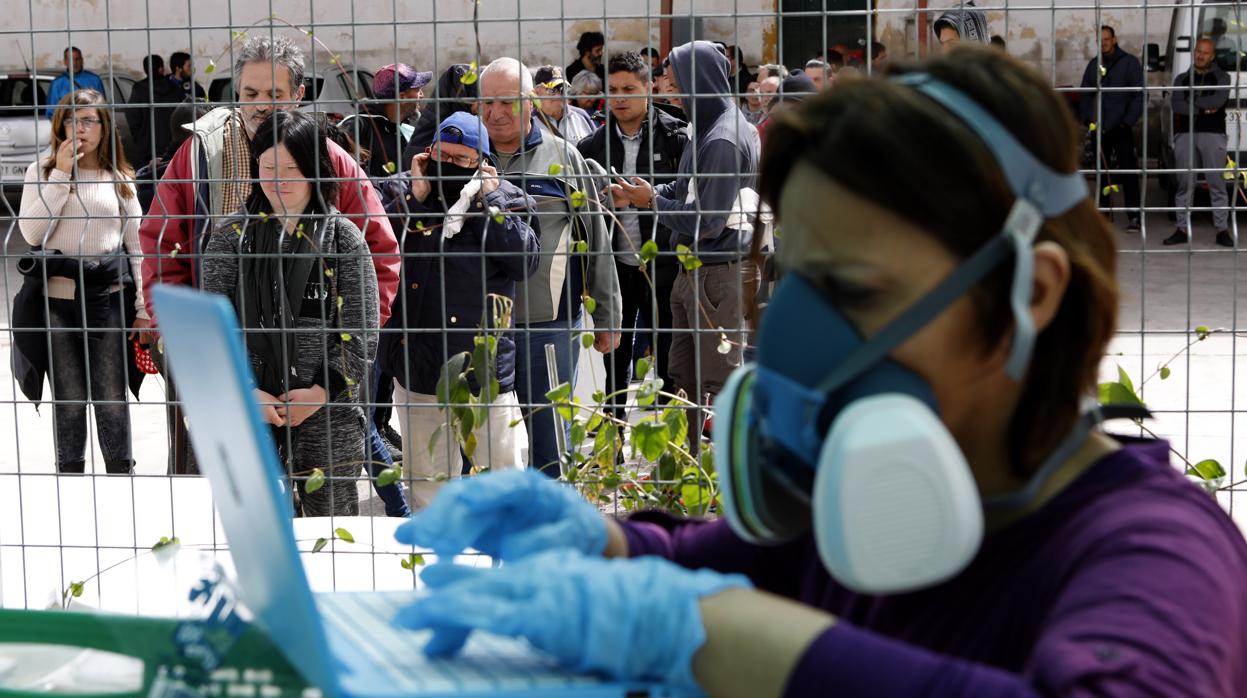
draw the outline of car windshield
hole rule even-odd
[[[32,108],[45,105],[47,83],[28,77],[6,77],[0,79],[0,107],[25,108]]]
[[[1236,2],[1234,6],[1224,5],[1205,7],[1202,12],[1199,36],[1206,36],[1216,41],[1216,61],[1226,71],[1234,72],[1247,69],[1247,18]]]

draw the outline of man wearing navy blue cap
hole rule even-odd
[[[420,102],[424,97],[423,89],[432,80],[432,72],[418,71],[404,63],[385,65],[376,72],[372,86],[375,99],[361,104],[357,115],[348,116],[340,124],[351,136],[359,146],[357,157],[371,177],[385,177],[404,169],[405,163],[400,162],[401,155],[415,128],[407,123],[418,111]]]
[[[515,344],[510,332],[497,325],[492,296],[514,300],[517,282],[525,281],[539,266],[539,234],[529,224],[536,203],[518,187],[500,178],[491,157],[489,135],[479,118],[467,112],[455,112],[442,121],[429,148],[413,157],[409,173],[387,179],[382,187],[388,213],[403,242],[402,290],[395,302],[378,351],[378,362],[385,372],[395,377],[395,405],[399,408],[404,472],[415,479],[410,488],[413,509],[425,507],[446,478],[457,477],[461,471],[460,444],[450,437],[449,412],[438,407],[437,385],[444,366],[454,355],[475,350],[476,339],[483,334],[496,342],[495,385],[480,388],[485,369],[474,365],[470,377],[472,389],[489,403],[487,420],[478,423],[463,449],[476,466],[497,470],[523,467],[528,442],[515,389]]]

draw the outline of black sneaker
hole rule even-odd
[[[1163,240],[1163,244],[1167,246],[1185,244],[1189,242],[1189,234],[1185,231],[1178,229],[1171,235]]]
[[[1130,218],[1126,230],[1127,233],[1137,234],[1141,232],[1141,222],[1138,217]]]
[[[1222,230],[1217,233],[1215,241],[1217,245],[1230,248],[1234,247],[1234,240],[1228,231]]]
[[[392,459],[396,463],[401,462],[402,458],[402,441],[401,437],[391,425],[386,424],[378,428],[378,430],[383,442],[389,451]]]

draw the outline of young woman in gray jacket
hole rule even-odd
[[[233,298],[257,380],[256,395],[263,416],[273,426],[278,448],[298,487],[303,516],[352,515],[359,513],[355,476],[369,453],[367,423],[361,395],[374,357],[379,319],[377,281],[364,238],[357,227],[330,205],[337,193],[323,133],[315,120],[299,112],[276,111],[254,136],[251,151],[252,191],[241,214],[215,229],[202,264],[203,288]],[[325,474],[324,486],[307,486],[316,468]]]

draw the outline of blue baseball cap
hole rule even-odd
[[[443,120],[433,138],[433,143],[442,142],[464,145],[480,152],[485,156],[491,156],[488,130],[482,121],[476,116],[468,112],[455,112]]]

